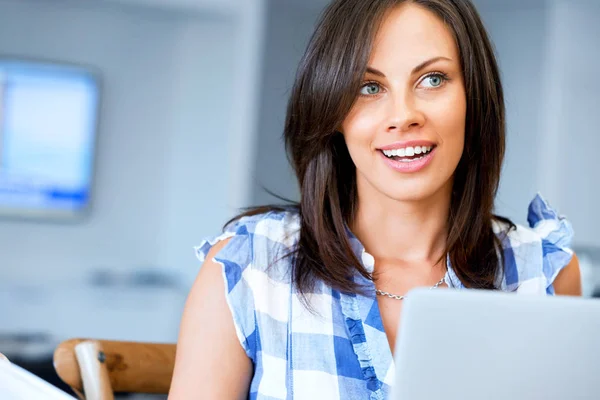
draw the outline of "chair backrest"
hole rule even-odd
[[[99,340],[91,340],[99,345],[103,354],[99,355],[108,373],[108,378],[113,392],[168,394],[175,361],[176,344],[165,344],[113,341]],[[88,339],[71,339],[61,343],[55,350],[53,359],[56,372],[63,381],[79,393],[84,389],[84,379],[82,379],[82,367],[78,361],[75,349],[78,344],[91,341]]]

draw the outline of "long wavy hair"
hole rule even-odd
[[[361,86],[375,36],[389,9],[405,3],[410,3],[423,7],[438,16],[450,29],[458,46],[465,85],[467,103],[464,152],[455,172],[449,217],[449,228],[446,251],[456,275],[467,288],[496,289],[499,273],[503,272],[502,242],[493,232],[492,225],[495,220],[514,226],[508,219],[493,215],[494,200],[497,192],[505,149],[505,107],[499,70],[492,46],[479,15],[470,0],[334,0],[324,11],[299,66],[288,106],[284,132],[287,153],[299,182],[301,201],[293,205],[299,213],[301,222],[299,240],[293,251],[293,278],[298,291],[303,294],[310,292],[316,282],[321,281],[343,292],[358,293],[363,289],[352,279],[356,270],[367,279],[372,279],[352,250],[346,230],[352,224],[357,206],[356,170],[342,135],[337,130],[351,110]],[[234,219],[280,209],[276,206],[264,206],[251,209]]]

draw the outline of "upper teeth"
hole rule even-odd
[[[432,146],[417,146],[415,147],[409,147],[390,150],[383,150],[383,152],[387,157],[391,157],[396,156],[403,157],[408,156],[408,157],[421,154],[425,154],[431,151]]]

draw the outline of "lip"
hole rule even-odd
[[[424,146],[429,147],[429,146],[433,147],[437,145],[433,142],[425,140],[410,140],[412,141],[407,141],[397,142],[384,146],[378,148],[378,150],[391,150],[409,147]]]
[[[414,173],[420,171],[430,164],[436,152],[437,148],[438,147],[434,147],[431,151],[420,159],[408,162],[398,161],[393,160],[387,157],[382,151],[377,151],[384,160],[387,165],[396,171],[404,173]],[[430,144],[414,144],[415,147],[418,145],[423,146],[423,145],[427,146]],[[389,149],[394,149],[399,147],[393,147]],[[413,145],[406,145],[409,146],[413,146]]]

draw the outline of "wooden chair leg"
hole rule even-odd
[[[104,361],[104,354],[100,343],[96,341],[85,341],[75,346],[75,352],[81,373],[85,396],[86,400],[114,400],[114,396],[110,382],[108,370]]]

